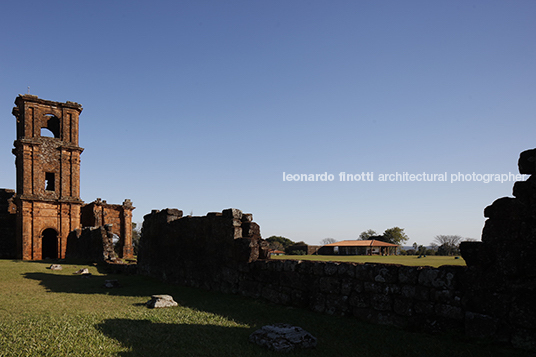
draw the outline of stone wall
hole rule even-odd
[[[17,249],[16,244],[16,207],[13,203],[12,199],[15,194],[15,190],[5,189],[0,189],[0,259],[15,258]]]
[[[68,237],[67,241],[66,258],[82,259],[97,262],[109,261],[113,262],[118,258],[114,250],[112,225],[105,225],[107,226],[92,227],[88,227],[81,229],[77,229],[71,232]]]
[[[134,253],[132,243],[132,212],[135,208],[129,198],[127,199],[121,205],[117,204],[109,204],[104,200],[98,199],[88,204],[84,204],[81,209],[81,227],[91,227],[108,226],[112,233],[117,235],[120,239],[118,252],[120,252],[121,257],[126,259],[133,258]]]
[[[82,204],[80,197],[80,158],[83,148],[79,147],[79,116],[82,111],[82,105],[72,102],[59,102],[44,100],[32,95],[18,95],[12,113],[16,118],[17,133],[13,151],[16,169],[16,194],[14,201],[17,207],[17,239],[20,243],[17,248],[17,256],[25,260],[38,260],[46,258],[65,258],[66,238],[72,230],[80,227],[80,208]]]
[[[182,212],[175,209],[156,211],[146,216],[143,226],[138,264],[139,272],[175,283],[264,299],[274,303],[307,308],[322,313],[351,316],[374,323],[392,325],[414,330],[435,331],[458,331],[470,337],[506,343],[518,348],[536,351],[536,202],[536,149],[521,153],[519,163],[520,173],[533,175],[526,181],[514,185],[514,198],[501,198],[485,209],[486,221],[481,242],[466,242],[461,245],[461,252],[468,266],[410,267],[397,265],[365,264],[262,259],[265,252],[258,225],[251,221],[251,215],[244,215],[238,210],[231,209],[201,217],[182,217]]]
[[[484,215],[488,218],[483,229],[482,242],[465,242],[460,245],[461,252],[468,265],[467,280],[472,283],[467,286],[465,308],[472,313],[468,329],[470,334],[489,338],[500,341],[511,340],[514,345],[530,349],[536,350],[536,172],[536,148],[522,152],[518,161],[519,173],[531,176],[525,181],[519,181],[514,184],[513,197],[499,198],[484,210]]]
[[[261,239],[259,226],[252,220],[252,214],[243,214],[239,209],[227,209],[221,212],[211,213],[201,217],[183,216],[182,210],[174,209],[166,209],[161,211],[156,210],[144,217],[138,260],[138,267],[142,273],[190,285],[202,285],[206,282],[206,287],[212,288],[211,283],[213,277],[227,271],[236,272],[238,264],[251,262],[261,258],[267,258],[268,244]]]

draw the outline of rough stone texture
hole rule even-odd
[[[70,232],[83,226],[81,210],[86,207],[80,197],[80,156],[83,150],[79,145],[79,116],[82,111],[82,106],[74,102],[58,102],[41,99],[33,95],[18,95],[12,113],[18,120],[13,152],[16,158],[16,193],[9,205],[9,216],[5,214],[5,195],[0,192],[0,258],[12,257],[29,260],[65,258],[67,247],[67,239]],[[94,212],[91,205],[85,210],[87,216],[94,217],[93,213],[100,214],[99,219],[109,217],[109,221],[94,225],[115,224],[123,249],[122,253],[125,258],[131,258],[133,253],[131,239],[131,212],[134,208],[128,199],[121,205],[110,205],[103,210]],[[11,213],[17,217],[12,219]],[[16,228],[13,234],[13,224]]]
[[[117,256],[114,250],[113,239],[113,233],[109,224],[105,226],[97,227],[89,227],[75,230],[69,234],[67,245],[66,257],[71,258],[75,258],[89,260],[98,262],[109,261],[117,261]]]
[[[517,347],[536,351],[536,306],[534,302],[536,291],[536,149],[521,152],[518,163],[519,173],[531,175],[527,181],[519,181],[514,184],[513,194],[515,198],[509,197],[500,198],[484,209],[484,214],[487,218],[482,235],[482,242],[465,242],[460,245],[462,255],[469,268],[465,280],[466,290],[464,300],[466,333],[471,336],[510,342]]]
[[[16,157],[17,185],[14,201],[17,208],[17,251],[19,257],[26,260],[38,260],[46,257],[55,258],[64,258],[65,254],[67,236],[70,231],[79,227],[80,208],[82,204],[80,197],[80,155],[83,149],[78,146],[78,119],[82,109],[81,105],[71,102],[62,103],[44,100],[32,95],[19,95],[16,99],[12,114],[17,118],[17,136],[14,146],[13,153]],[[47,130],[51,137],[42,136],[42,129]]]
[[[144,217],[138,260],[138,267],[144,274],[151,275],[172,281],[193,286],[203,286],[208,288],[225,280],[234,290],[238,282],[238,265],[243,264],[267,257],[268,247],[267,243],[261,238],[259,226],[254,222],[249,214],[244,215],[239,209],[227,209],[219,213],[210,213],[202,217],[182,216],[182,211],[175,209],[167,209],[160,211],[155,211]]]
[[[126,199],[122,205],[114,204],[110,204],[98,198],[94,201],[81,207],[81,225],[84,227],[93,227],[110,225],[112,233],[117,235],[120,239],[118,243],[120,247],[121,257],[125,259],[133,258],[134,254],[132,243],[132,212],[135,208],[130,200]]]
[[[150,300],[145,305],[149,308],[158,308],[171,307],[178,306],[178,303],[174,301],[172,296],[168,295],[152,295]]]
[[[249,338],[250,342],[257,344],[277,352],[290,352],[297,348],[313,348],[317,346],[317,339],[309,333],[300,327],[294,326],[287,324],[280,323],[278,324],[264,326],[251,334]]]

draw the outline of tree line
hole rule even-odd
[[[475,239],[468,238],[464,238],[458,235],[436,235],[429,246],[418,245],[415,241],[410,249],[401,249],[399,254],[408,255],[434,255],[453,256],[460,255],[459,246],[462,241],[475,241]],[[404,231],[404,229],[399,227],[394,227],[385,230],[381,235],[371,229],[361,232],[357,239],[360,240],[377,240],[402,246],[405,243],[410,239]],[[269,243],[270,249],[282,251],[288,254],[306,254],[304,247],[304,251],[293,249],[289,249],[289,247],[299,245],[307,245],[303,242],[295,242],[288,238],[280,236],[271,236],[265,240]],[[338,242],[335,238],[325,238],[320,241],[320,245],[325,245]]]

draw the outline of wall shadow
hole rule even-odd
[[[249,328],[228,327],[200,324],[176,324],[156,323],[146,320],[114,319],[109,319],[100,324],[96,325],[97,329],[107,336],[116,340],[131,351],[122,352],[117,355],[126,357],[137,356],[241,356],[254,356],[273,355],[270,351],[264,351],[262,347],[253,344],[248,341],[248,337],[251,332]]]
[[[25,279],[35,280],[49,292],[77,294],[122,296],[139,297],[138,301],[132,305],[147,309],[143,306],[149,300],[151,295],[160,294],[170,294],[178,304],[184,307],[215,314],[237,322],[257,326],[261,324],[279,322],[283,321],[293,323],[294,318],[290,318],[288,308],[267,303],[263,301],[239,295],[229,294],[167,283],[150,277],[135,275],[96,275],[89,278],[84,278],[79,275],[69,274],[64,271],[56,272],[48,270],[47,272],[31,272],[23,274]],[[105,280],[118,279],[120,288],[108,288],[104,287]],[[290,314],[299,316],[301,314]],[[317,318],[323,316],[318,314]],[[266,309],[270,305],[270,310]]]

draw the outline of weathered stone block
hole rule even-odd
[[[328,262],[325,264],[324,271],[325,275],[330,276],[335,275],[338,271],[338,270],[340,263],[334,262]]]
[[[518,162],[518,166],[519,172],[520,174],[531,175],[536,174],[536,149],[532,149],[524,151],[523,151],[520,155]]]
[[[178,306],[178,304],[174,301],[172,296],[168,295],[152,295],[150,300],[145,305],[149,308],[156,308],[171,307]]]
[[[497,331],[498,321],[497,319],[490,316],[476,313],[472,312],[465,312],[465,334],[469,337],[473,338],[486,339],[490,339],[494,337]]]
[[[325,306],[326,298],[324,294],[320,293],[316,293],[312,294],[310,299],[309,306],[310,309],[316,312],[324,312],[325,310]]]
[[[446,304],[437,303],[435,306],[435,313],[440,316],[453,319],[460,320],[464,318],[464,314],[463,310],[459,307],[454,306]]]
[[[277,352],[290,352],[298,348],[314,348],[317,344],[317,339],[309,333],[301,328],[287,324],[275,324],[264,326],[251,334],[249,338],[249,341]]]
[[[368,294],[362,294],[354,292],[350,295],[349,300],[349,305],[352,306],[360,308],[365,308],[370,306],[370,299]]]
[[[355,271],[355,278],[361,281],[373,281],[373,273],[374,265],[368,264],[356,264]]]
[[[412,316],[413,314],[413,304],[412,300],[408,299],[403,299],[397,298],[395,299],[394,300],[393,307],[393,311],[397,313],[398,314],[405,316]]]
[[[414,311],[418,314],[429,315],[433,315],[434,313],[435,308],[435,304],[431,302],[421,301],[416,301],[414,304]]]
[[[384,283],[396,283],[398,280],[398,269],[399,267],[395,265],[379,265],[375,267],[374,272],[374,281]]]
[[[324,293],[335,294],[340,293],[340,281],[338,278],[334,277],[321,277],[319,280],[318,287],[319,291]]]
[[[375,310],[384,311],[390,311],[392,308],[392,298],[390,295],[376,294],[372,294],[371,298],[370,299],[370,304]]]
[[[341,280],[340,290],[341,288],[340,293],[343,295],[349,295],[352,291],[354,287],[353,281],[351,279],[347,279],[343,278]]]
[[[345,315],[349,311],[348,296],[342,296],[338,294],[328,294],[326,298],[326,306],[325,313],[332,315]]]
[[[417,284],[418,279],[420,272],[421,269],[422,271],[422,267],[421,267],[400,266],[398,270],[398,280],[400,283],[407,284]]]
[[[389,293],[389,289],[388,285],[382,283],[372,282],[364,282],[363,284],[365,292],[387,294]]]

